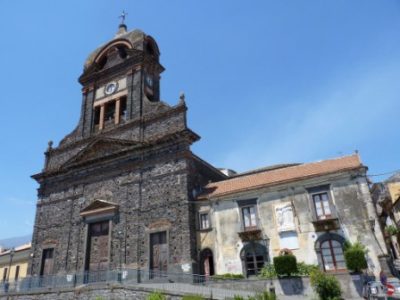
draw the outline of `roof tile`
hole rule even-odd
[[[218,182],[211,183],[206,186],[203,193],[197,199],[202,199],[216,197],[261,187],[271,185],[293,181],[347,170],[355,169],[363,166],[357,153],[349,156],[298,165],[273,170],[269,170],[244,176],[240,176]]]

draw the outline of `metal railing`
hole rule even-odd
[[[216,279],[211,276],[207,276],[195,274],[163,272],[158,271],[133,269],[118,269],[116,270],[109,270],[60,275],[34,276],[23,278],[16,281],[12,280],[8,282],[0,282],[0,294],[15,293],[21,293],[52,290],[54,289],[73,288],[77,286],[86,285],[108,283],[113,283],[128,286],[138,286],[154,288],[160,287],[160,289],[168,287],[172,288],[177,291],[182,290],[183,293],[187,291],[182,289],[183,285],[200,286],[204,287],[211,282],[220,280],[222,279]]]

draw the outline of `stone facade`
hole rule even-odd
[[[83,88],[82,111],[78,127],[55,147],[50,143],[46,155],[44,170],[32,177],[40,184],[32,245],[33,254],[29,272],[32,276],[96,271],[124,267],[151,269],[157,271],[180,272],[197,272],[197,261],[193,200],[193,189],[208,182],[222,179],[226,176],[190,152],[190,145],[200,138],[186,126],[186,108],[183,95],[177,105],[172,107],[159,100],[159,75],[164,69],[159,63],[159,52],[155,40],[140,31],[126,32],[125,26],[121,25],[120,31],[113,40],[92,53],[85,64],[84,72],[80,78]]]
[[[262,266],[268,263],[283,250],[292,252],[301,262],[320,265],[322,269],[331,272],[345,271],[346,267],[344,263],[342,250],[344,241],[354,242],[359,241],[368,247],[368,260],[370,271],[377,275],[381,269],[378,257],[387,254],[382,233],[377,223],[371,228],[371,220],[375,220],[375,213],[369,190],[365,167],[361,165],[356,155],[332,160],[295,166],[282,167],[242,176],[234,176],[230,179],[209,185],[204,190],[204,194],[199,196],[198,214],[207,213],[211,224],[207,229],[199,226],[197,244],[199,252],[207,251],[209,257],[212,252],[213,268],[216,274],[232,273],[250,275],[257,273],[255,265]],[[333,172],[327,172],[323,169],[328,165],[339,165],[347,161],[353,161],[354,167],[345,169],[339,168]],[[317,171],[313,176],[301,174],[313,169]],[[326,214],[321,213],[322,207],[316,206],[315,201],[321,202]],[[333,255],[330,251],[335,251],[336,262],[329,262]],[[201,263],[210,265],[210,257]],[[282,175],[285,180],[274,180]],[[247,221],[252,226],[245,226]],[[209,265],[204,269],[210,269]],[[325,246],[329,249],[324,251]],[[327,251],[327,255],[322,255]]]

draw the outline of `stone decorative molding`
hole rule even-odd
[[[295,231],[296,229],[294,220],[293,207],[291,203],[285,203],[287,204],[276,206],[275,208],[275,212],[277,227],[278,232]]]
[[[85,217],[96,215],[105,214],[110,214],[114,215],[118,210],[119,206],[117,204],[109,202],[102,200],[95,200],[90,204],[86,207],[80,211],[80,216]]]
[[[172,226],[171,222],[166,219],[161,219],[149,224],[148,227],[149,230],[152,230],[160,228],[168,228]]]
[[[54,239],[47,239],[42,243],[43,247],[44,248],[53,247],[59,244],[59,241]]]

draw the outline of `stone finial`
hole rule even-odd
[[[180,99],[179,104],[185,104],[185,96],[184,92],[181,92],[179,98]]]
[[[53,142],[51,139],[48,143],[48,146],[47,151],[48,151],[52,150]]]

